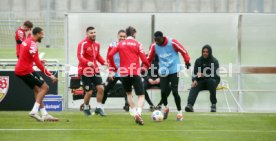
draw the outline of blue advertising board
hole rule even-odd
[[[45,97],[43,101],[45,107],[47,111],[62,111],[62,96],[58,95],[45,95]]]

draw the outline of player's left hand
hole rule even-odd
[[[197,74],[198,79],[199,78],[204,77],[204,74],[199,72]]]
[[[195,87],[199,84],[198,83],[195,79],[192,83],[192,87]]]
[[[53,83],[55,83],[59,80],[53,75],[51,75],[50,77]]]
[[[192,65],[189,63],[187,63],[185,64],[187,69],[190,69],[188,68]]]
[[[153,84],[154,86],[155,82],[153,79],[149,78],[148,81],[152,86]]]
[[[103,65],[108,67],[109,66],[107,62],[106,61]]]
[[[48,60],[46,60],[41,60],[41,62],[44,66],[47,61]]]
[[[146,72],[147,70],[148,69],[144,66],[142,66],[140,71],[141,71],[142,74]]]
[[[110,72],[108,78],[108,79],[113,81],[114,79],[115,73],[114,72]]]
[[[160,78],[158,78],[155,80],[155,84],[159,84],[160,82]]]

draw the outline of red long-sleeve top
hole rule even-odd
[[[148,62],[142,46],[142,44],[137,41],[132,37],[127,37],[127,39],[125,40],[120,42],[117,46],[117,47],[112,48],[109,54],[108,55],[111,71],[116,72],[117,72],[118,69],[115,64],[113,56],[118,52],[119,52],[120,60],[120,66],[119,71],[121,76],[132,75],[140,75],[140,63],[139,59],[140,57],[143,63],[144,63],[146,67],[149,67],[149,63]]]
[[[103,65],[106,62],[100,54],[100,43],[90,40],[87,36],[85,39],[78,44],[77,56],[79,61],[78,68],[78,73],[79,75],[83,75],[90,76],[95,74],[100,73],[99,67],[98,66],[97,61],[101,64]],[[89,67],[88,64],[88,62],[93,62],[93,66]]]
[[[34,62],[38,68],[48,76],[52,75],[44,66],[39,58],[37,45],[35,41],[34,41],[32,37],[28,37],[25,41],[22,42],[20,49],[21,47],[20,54],[20,58],[19,58],[15,68],[15,74],[21,76],[23,76],[31,73],[34,71],[33,66]]]

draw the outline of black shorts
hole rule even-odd
[[[132,87],[133,85],[136,95],[144,95],[144,88],[141,77],[136,75],[135,75],[133,76],[129,76],[121,77],[121,80],[125,90],[127,91],[125,92],[130,92],[132,91]]]
[[[84,90],[87,92],[91,90],[92,90],[92,86],[94,85],[95,86],[99,85],[103,85],[102,79],[100,75],[101,74],[97,74],[97,75],[91,77],[87,77],[83,75],[81,77],[82,85]]]
[[[17,76],[20,78],[32,89],[34,88],[34,86],[42,87],[41,86],[43,85],[44,81],[42,77],[35,72],[32,72],[32,73],[22,76]]]

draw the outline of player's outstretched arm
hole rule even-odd
[[[174,48],[177,52],[180,52],[185,62],[187,69],[189,69],[190,65],[190,57],[187,51],[177,40],[173,39],[172,42],[172,44]]]
[[[45,67],[42,63],[40,59],[39,60],[38,51],[36,51],[33,56],[34,57],[34,61],[36,65],[46,76],[50,77],[52,75]]]
[[[153,59],[155,55],[155,44],[153,43],[150,48],[150,50],[147,58],[148,62],[152,62]]]

